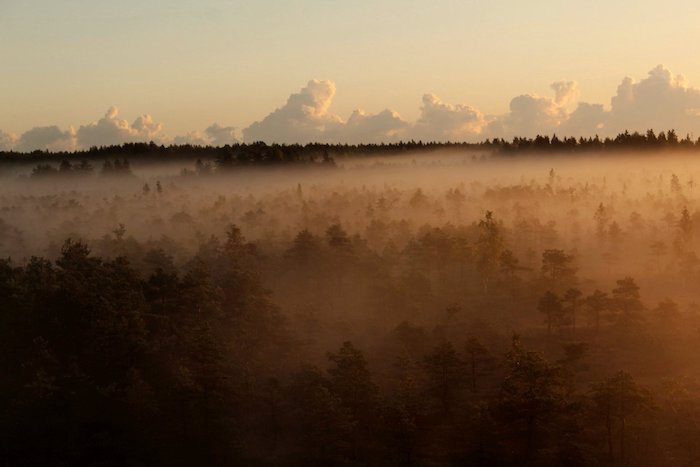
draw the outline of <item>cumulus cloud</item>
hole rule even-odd
[[[580,102],[576,108],[560,126],[551,130],[557,131],[564,135],[575,136],[593,136],[602,132],[608,119],[608,114],[605,110],[603,104],[593,104]]]
[[[104,117],[93,123],[86,125],[80,126],[77,132],[77,137],[78,145],[83,148],[87,148],[95,146],[117,145],[130,142],[146,142],[153,141],[162,142],[160,135],[162,129],[162,125],[153,121],[151,115],[143,115],[139,117],[131,124],[126,120],[118,118],[119,109],[113,106],[109,108]]]
[[[76,149],[76,137],[75,132],[72,128],[66,131],[62,131],[58,126],[47,126],[45,127],[35,127],[23,133],[17,142],[15,149],[22,152],[29,152],[35,150],[62,151],[71,151]]]
[[[475,108],[461,104],[453,105],[442,102],[438,97],[432,94],[424,94],[422,102],[421,113],[413,131],[415,138],[433,141],[463,141],[481,133],[485,120],[484,115]]]
[[[700,129],[700,90],[690,86],[686,78],[681,75],[674,75],[664,65],[659,65],[649,71],[646,78],[636,81],[629,77],[624,78],[618,87],[615,95],[611,98],[609,111],[599,104],[580,103],[574,111],[568,114],[560,126],[553,127],[552,131],[560,130],[566,134],[588,136],[599,134],[603,136],[613,136],[626,130],[643,132],[648,129],[662,130],[673,129],[679,134],[693,133]]]
[[[4,131],[0,130],[0,151],[8,151],[12,149],[15,145],[17,141],[17,136],[12,133],[2,132]]]
[[[566,107],[577,99],[578,91],[576,82],[555,82],[550,85],[555,94],[553,98],[527,94],[518,96],[511,100],[509,113],[493,118],[484,132],[490,137],[509,138],[515,136],[531,137],[541,134],[549,134],[555,131],[567,121],[570,115]]]
[[[244,142],[264,141],[268,143],[374,143],[404,140],[445,141],[478,141],[488,138],[534,137],[539,134],[566,136],[613,136],[622,131],[666,130],[673,128],[680,135],[700,131],[700,89],[691,86],[682,75],[675,75],[661,64],[651,70],[646,77],[638,81],[628,77],[621,81],[607,108],[603,104],[580,102],[578,86],[575,81],[559,81],[551,84],[552,95],[548,96],[525,94],[513,98],[506,113],[498,115],[485,115],[471,105],[446,103],[433,94],[424,94],[418,119],[414,122],[405,121],[397,112],[387,109],[375,114],[356,110],[345,120],[330,110],[337,88],[332,81],[313,80],[288,98],[287,103],[241,131]],[[55,126],[33,128],[18,137],[0,131],[0,150],[30,151],[35,149],[62,150],[78,149],[136,141],[220,146],[238,143],[236,128],[215,123],[202,131],[195,131],[170,139],[163,134],[161,125],[147,115],[140,116],[132,123],[119,118],[117,107],[111,107],[101,119],[73,130],[62,130]]]
[[[324,141],[327,128],[333,131],[333,127],[341,123],[342,119],[328,111],[336,92],[336,85],[331,81],[312,80],[297,93],[291,95],[285,105],[277,109],[262,120],[254,123],[242,131],[245,142],[262,141],[270,142],[301,143]]]
[[[539,134],[551,134],[583,136],[609,136],[625,130],[643,131],[651,127],[658,130],[674,128],[680,133],[692,132],[700,127],[700,90],[690,87],[684,77],[672,75],[668,69],[660,65],[649,72],[649,76],[638,82],[626,77],[620,84],[608,110],[601,104],[578,102],[579,90],[576,81],[559,81],[551,84],[552,96],[518,95],[510,101],[509,110],[504,114],[486,116],[477,109],[466,104],[447,104],[431,93],[424,95],[419,117],[415,123],[406,122],[395,112],[387,110],[375,115],[356,110],[346,121],[329,111],[336,91],[335,83],[328,81],[311,81],[299,92],[291,95],[286,104],[244,130],[243,135],[246,142],[258,141],[289,143],[324,142],[389,142],[398,140],[473,141],[491,138],[533,137]]]
[[[579,95],[578,86],[575,81],[558,81],[560,82],[555,82],[550,85],[551,89],[555,92],[554,102],[560,106],[564,106],[571,102],[575,101]]]
[[[405,139],[407,130],[410,128],[410,124],[402,119],[400,115],[396,112],[387,109],[377,114],[369,114],[361,110],[355,110],[345,123],[336,123],[328,128],[323,140],[328,141],[337,141],[343,143],[357,144],[362,143],[370,143],[393,142]]]
[[[240,142],[236,137],[236,129],[233,127],[224,127],[215,122],[203,131],[196,130],[185,135],[178,136],[173,139],[173,144],[188,144],[200,146],[219,146],[232,145]]]
[[[188,144],[196,146],[207,146],[211,144],[209,139],[207,135],[199,130],[195,130],[184,135],[180,135],[175,137],[172,142],[176,145],[181,145]]]
[[[146,114],[139,116],[132,124],[118,117],[118,108],[110,107],[104,116],[95,122],[80,126],[76,132],[71,126],[68,130],[63,130],[56,126],[35,127],[25,132],[18,138],[6,133],[0,132],[0,150],[7,150],[11,149],[22,152],[29,152],[34,150],[69,151],[88,148],[94,146],[101,146],[116,145],[129,142],[148,142],[153,141],[161,143],[168,142],[167,138],[161,134],[162,124],[154,122],[151,116]]]
[[[673,74],[664,65],[658,65],[649,72],[647,77],[639,81],[627,77],[622,80],[610,102],[610,107],[607,111],[603,105],[582,102],[571,112],[566,108],[577,100],[578,90],[575,82],[558,82],[551,85],[555,94],[554,98],[527,95],[519,96],[512,100],[509,113],[495,118],[488,127],[486,134],[492,137],[531,136],[558,132],[565,135],[590,136],[597,134],[604,136],[612,136],[625,130],[642,132],[648,129],[664,130],[674,128],[680,135],[696,132],[700,129],[700,89],[691,87],[685,77]]]
[[[648,73],[646,78],[636,82],[627,76],[618,87],[616,95],[611,99],[611,108],[606,129],[610,133],[627,130],[662,129],[674,128],[679,133],[690,133],[700,129],[700,90],[689,86],[687,80],[681,75],[674,76],[670,71],[662,65],[658,65]]]
[[[204,133],[209,139],[211,145],[216,146],[222,146],[235,144],[239,142],[236,136],[236,129],[230,126],[226,127],[221,126],[217,123],[215,123],[205,129]]]
[[[401,140],[450,141],[475,141],[487,138],[510,138],[514,136],[532,136],[562,131],[588,135],[600,132],[610,117],[602,105],[583,103],[576,105],[579,93],[577,83],[573,81],[563,81],[552,83],[553,98],[526,94],[518,96],[511,100],[509,112],[502,115],[486,116],[477,109],[466,104],[447,104],[433,94],[424,94],[419,117],[415,123],[406,122],[397,112],[388,109],[376,114],[370,114],[356,109],[346,121],[329,111],[337,89],[333,82],[312,80],[298,92],[291,95],[286,104],[243,130],[243,138],[245,142],[264,141],[270,143],[306,143],[310,142],[355,143],[391,142]],[[207,141],[206,135],[194,133],[181,141]]]

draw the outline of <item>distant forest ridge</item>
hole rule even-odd
[[[552,152],[626,151],[679,149],[688,150],[700,150],[700,137],[694,140],[689,134],[681,139],[674,130],[662,131],[657,134],[652,129],[643,133],[626,131],[614,137],[563,137],[539,135],[533,138],[516,137],[509,141],[497,138],[476,143],[460,142],[432,142],[414,141],[372,144],[267,144],[263,142],[234,144],[220,147],[189,145],[161,145],[154,143],[126,143],[118,145],[95,147],[85,150],[52,152],[47,150],[37,150],[30,152],[0,151],[0,163],[58,161],[66,159],[97,160],[113,157],[137,160],[190,160],[199,159],[214,160],[221,165],[259,165],[289,163],[314,163],[333,162],[333,157],[391,155],[398,155],[408,152],[428,152],[440,150],[468,150],[487,151],[493,154],[506,154]]]

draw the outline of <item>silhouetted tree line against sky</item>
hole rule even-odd
[[[267,144],[263,142],[229,145],[219,147],[188,145],[159,145],[155,143],[127,143],[115,146],[93,147],[88,150],[52,152],[39,150],[25,153],[11,151],[0,152],[0,163],[19,162],[44,162],[65,159],[92,160],[102,160],[109,158],[156,161],[205,159],[218,161],[220,165],[249,165],[306,164],[328,162],[334,157],[371,156],[401,154],[407,152],[428,152],[440,150],[480,150],[498,153],[592,151],[609,151],[683,149],[700,149],[700,138],[693,140],[689,134],[682,138],[673,130],[657,132],[649,130],[643,133],[626,131],[614,137],[564,137],[540,135],[533,138],[515,137],[509,141],[497,138],[477,143],[457,142],[433,142],[413,141],[393,143],[351,145],[347,144],[328,144],[312,143],[304,145]]]

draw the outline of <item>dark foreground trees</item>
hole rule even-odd
[[[107,262],[91,256],[86,244],[68,240],[55,263],[34,257],[23,267],[15,267],[8,261],[0,262],[2,298],[0,325],[3,350],[0,363],[5,376],[0,384],[2,449],[4,459],[12,464],[51,465],[230,464],[240,459],[238,426],[234,421],[242,417],[246,393],[269,371],[267,352],[282,343],[280,321],[252,272],[231,262],[217,271],[207,271],[207,265],[197,265],[181,277],[158,268],[147,281],[122,257]],[[232,245],[222,247],[222,256]]]
[[[586,298],[569,284],[574,276],[570,257],[558,250],[547,250],[545,279],[560,292],[546,292],[538,306],[556,332],[546,333],[539,318],[523,336],[512,338],[510,329],[487,326],[482,318],[497,308],[484,299],[485,312],[468,321],[464,309],[452,305],[435,327],[405,321],[383,330],[366,325],[374,335],[356,334],[348,341],[345,329],[327,331],[311,319],[303,319],[315,332],[308,334],[275,304],[263,281],[271,265],[297,268],[298,277],[308,281],[298,296],[315,298],[325,292],[343,296],[365,261],[378,269],[382,265],[339,227],[331,228],[326,242],[305,230],[270,260],[233,225],[220,238],[204,239],[195,255],[177,266],[165,250],[146,251],[139,263],[123,257],[97,258],[83,242],[67,240],[55,261],[34,257],[21,264],[0,260],[0,371],[0,455],[5,465],[343,465],[347,466],[418,465],[663,465],[664,456],[673,455],[680,465],[692,465],[699,458],[693,442],[698,432],[697,384],[677,381],[651,387],[648,381],[610,367],[633,366],[635,376],[674,344],[661,322],[692,323],[669,301],[650,311],[642,305],[639,285],[631,278],[619,279],[609,295],[597,290]],[[474,293],[501,294],[498,271],[489,269],[493,286],[484,290],[476,268]],[[573,329],[573,315],[591,315],[591,324]],[[533,317],[537,314],[537,288],[527,298]],[[340,271],[324,272],[341,263],[345,285],[336,287]],[[326,340],[313,343],[300,335]],[[495,259],[494,248],[485,249]]]

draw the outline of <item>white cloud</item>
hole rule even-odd
[[[432,141],[462,141],[470,139],[474,136],[480,134],[485,123],[485,118],[481,112],[470,106],[461,104],[453,105],[442,102],[438,97],[432,94],[424,94],[422,101],[421,113],[412,133],[416,139]]]
[[[647,77],[638,81],[628,78],[622,80],[607,109],[601,104],[578,102],[579,90],[575,81],[561,81],[551,84],[552,97],[522,94],[512,99],[507,114],[486,116],[470,105],[445,103],[433,94],[424,94],[418,119],[413,123],[405,121],[397,112],[387,109],[373,115],[357,109],[345,121],[330,110],[337,88],[332,81],[312,80],[298,92],[291,95],[284,105],[241,131],[245,142],[264,141],[268,143],[376,143],[402,140],[447,141],[476,141],[495,137],[509,139],[515,136],[533,137],[539,134],[566,136],[613,136],[622,131],[666,130],[673,128],[681,137],[687,133],[700,133],[700,89],[692,87],[682,75],[673,75],[665,66],[659,65],[650,71]],[[77,132],[52,126],[34,128],[17,137],[0,131],[0,148],[27,151],[37,149],[60,150],[78,149],[137,141],[221,146],[238,142],[235,128],[214,123],[203,131],[195,131],[170,139],[162,134],[162,126],[147,115],[140,116],[132,123],[119,118],[117,107],[112,107],[96,122],[80,126]]]
[[[566,109],[577,100],[578,91],[574,82],[562,82],[551,84],[556,96],[552,98],[524,95],[512,99],[509,113],[495,118],[488,128],[486,134],[491,137],[534,136],[538,134],[551,134],[557,132],[561,135],[590,136],[597,134],[604,136],[613,136],[626,130],[643,132],[648,129],[663,130],[674,128],[679,135],[697,132],[700,128],[700,89],[691,87],[682,75],[674,75],[661,64],[648,73],[648,77],[636,82],[628,77],[623,79],[611,101],[610,110],[605,110],[603,105],[581,102],[571,113]]]
[[[560,82],[555,82],[550,85],[551,89],[555,92],[554,102],[561,106],[565,106],[570,103],[575,101],[578,98],[579,92],[577,83],[573,81],[558,81]]]
[[[178,136],[173,139],[172,143],[176,145],[181,145],[188,144],[196,146],[205,146],[210,145],[210,141],[207,135],[202,132],[198,130],[193,131],[186,134]]]
[[[325,137],[325,131],[342,122],[339,117],[328,112],[336,91],[335,83],[327,81],[312,80],[297,93],[291,95],[285,105],[277,109],[260,121],[254,123],[243,130],[243,135],[246,142],[259,141],[285,143],[303,143],[324,141]]]
[[[135,138],[142,141],[146,138],[148,140],[158,140],[160,137],[160,133],[163,127],[161,123],[154,122],[151,116],[145,113],[137,118],[132,125],[132,133]]]
[[[608,114],[604,109],[603,105],[599,104],[591,104],[583,102],[578,105],[574,111],[569,114],[567,119],[555,130],[564,136],[573,136],[577,137],[582,136],[586,137],[604,133],[605,122],[608,120]]]
[[[689,86],[687,80],[681,75],[673,76],[671,72],[661,64],[650,71],[645,79],[636,82],[627,76],[618,87],[616,95],[611,99],[611,108],[608,122],[606,126],[607,133],[617,133],[628,129],[641,131],[652,128],[658,130],[674,128],[679,134],[697,132],[700,128],[700,118],[697,113],[700,108],[700,90]]]
[[[218,147],[240,143],[236,136],[236,129],[233,127],[224,127],[215,122],[203,131],[196,130],[185,135],[175,137],[171,142],[176,145],[183,144],[188,144],[200,146],[213,146]]]
[[[0,151],[8,151],[12,149],[15,145],[17,141],[17,136],[12,133],[7,133],[0,130]]]
[[[299,92],[290,96],[286,105],[276,110],[260,121],[243,130],[244,140],[250,142],[261,140],[268,142],[291,143],[324,142],[357,143],[366,143],[389,142],[410,139],[456,140],[478,133],[483,121],[481,113],[469,106],[444,104],[434,95],[425,95],[420,121],[414,125],[402,119],[397,112],[387,109],[376,114],[370,114],[360,110],[354,111],[346,121],[329,111],[336,91],[335,84],[330,81],[319,81],[313,80]]]
[[[387,110],[373,116],[357,110],[345,122],[329,110],[336,92],[335,83],[328,81],[311,81],[299,92],[291,95],[286,104],[258,122],[243,130],[244,140],[288,143],[325,142],[389,142],[398,140],[473,141],[496,137],[509,139],[515,136],[533,137],[537,135],[557,133],[561,136],[612,136],[624,130],[643,131],[651,127],[657,130],[675,128],[679,134],[700,130],[700,90],[690,87],[683,76],[674,76],[662,65],[651,70],[648,77],[638,82],[628,78],[623,80],[611,102],[611,108],[607,111],[602,104],[578,102],[579,90],[576,81],[559,81],[551,84],[553,97],[522,94],[512,99],[507,114],[485,116],[477,109],[465,104],[447,104],[431,93],[423,97],[420,116],[415,123],[406,122],[395,112]]]
[[[528,94],[518,96],[512,99],[510,105],[510,112],[492,119],[485,131],[487,137],[511,138],[515,136],[528,137],[533,137],[540,134],[550,134],[561,131],[560,127],[565,127],[571,115],[567,110],[569,106],[573,105],[578,97],[578,88],[576,83],[572,81],[551,83],[550,87],[554,92],[554,98],[537,96]],[[582,113],[588,108],[580,106]]]
[[[404,121],[399,114],[393,111],[387,109],[377,114],[368,114],[361,110],[355,110],[344,124],[339,122],[327,129],[326,134],[323,139],[325,141],[334,141],[353,144],[368,143],[394,142],[405,138],[406,132],[410,127],[410,124]]]
[[[36,127],[29,130],[22,134],[17,142],[15,149],[22,152],[27,152],[35,150],[64,151],[71,151],[76,149],[76,137],[75,132],[72,128],[66,131],[62,131],[58,126],[47,126],[45,127]]]
[[[222,127],[217,123],[214,123],[203,131],[209,139],[211,145],[218,146],[232,145],[239,142],[235,135],[237,130],[233,127]]]
[[[139,117],[131,124],[126,120],[118,118],[118,108],[113,106],[109,108],[104,117],[100,119],[96,122],[80,126],[77,132],[78,145],[82,148],[88,148],[94,146],[98,146],[117,145],[129,142],[148,142],[152,141],[163,142],[160,133],[162,129],[162,125],[153,121],[151,115],[143,115]]]

